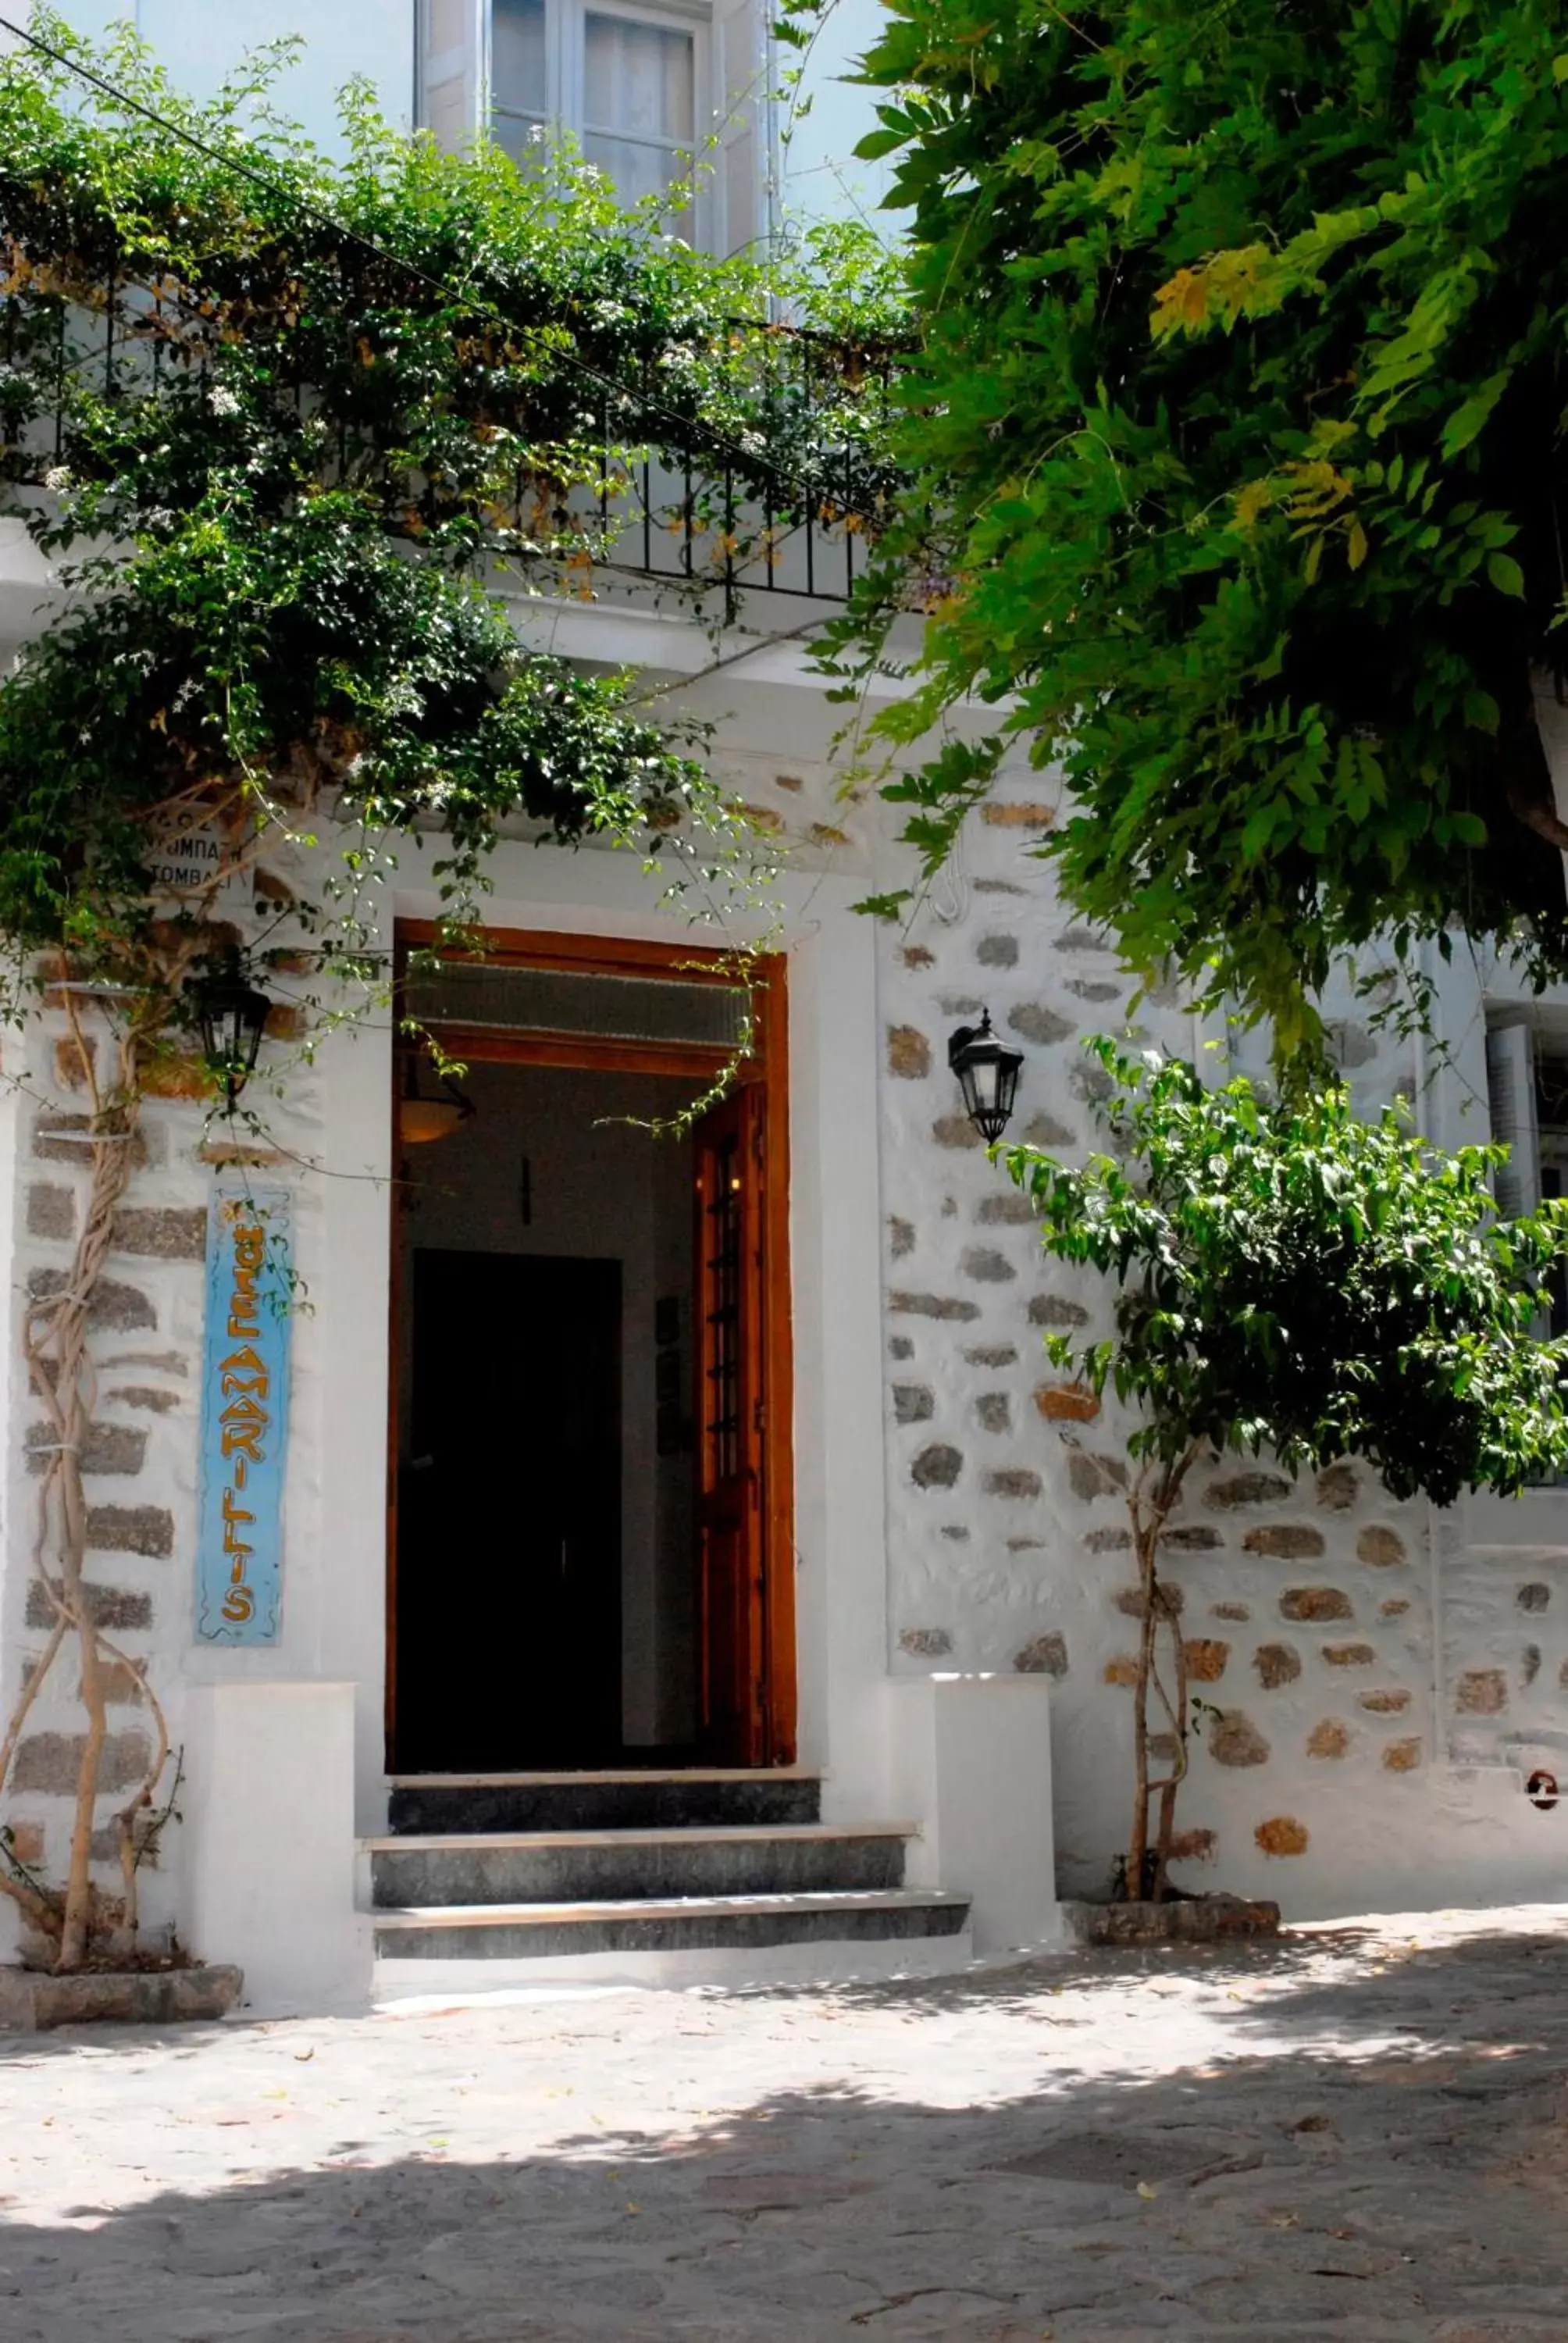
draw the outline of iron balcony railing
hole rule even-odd
[[[570,407],[573,464],[523,465],[493,519],[497,552],[555,568],[562,590],[592,598],[613,579],[722,601],[729,615],[751,593],[836,603],[849,596],[890,507],[897,481],[879,443],[898,353],[885,344],[859,347],[790,327],[735,321],[716,345],[665,347],[639,357],[604,336],[560,359],[560,380],[529,387],[550,447],[551,398]],[[225,342],[273,340],[279,360],[276,392],[303,414],[320,405],[320,375],[281,327],[275,289],[270,307],[232,282],[200,290],[174,278],[106,273],[92,285],[57,271],[0,229],[0,478],[20,491],[45,491],[69,473],[89,420],[220,383]],[[375,475],[397,435],[368,407],[362,426],[340,421],[327,471],[344,482]],[[485,317],[469,328],[477,369],[505,376],[507,327]],[[411,474],[403,484],[410,535],[438,516],[442,498],[436,482]]]

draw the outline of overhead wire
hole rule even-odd
[[[538,325],[523,325],[487,297],[453,285],[403,256],[396,255],[271,172],[206,140],[40,35],[0,14],[0,29],[85,82],[122,108],[143,118],[159,131],[272,196],[292,201],[302,214],[394,271],[399,271],[451,302],[475,310],[509,333],[535,335]],[[715,450],[746,469],[767,474],[776,484],[803,496],[820,493],[821,483],[787,471],[722,432],[627,386],[574,352],[552,347],[552,357],[606,393],[632,400],[643,415],[663,420],[687,435],[697,429]],[[869,522],[876,516],[849,503],[835,488],[832,499],[841,513]],[[758,324],[758,333],[780,330]]]

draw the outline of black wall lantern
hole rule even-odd
[[[970,1120],[987,1141],[994,1143],[1001,1136],[1012,1114],[1018,1080],[1023,1062],[1022,1052],[1009,1049],[995,1039],[987,1010],[978,1028],[960,1027],[950,1037],[949,1064],[959,1079]]]
[[[188,988],[207,1064],[223,1087],[228,1112],[232,1111],[256,1065],[260,1043],[272,1004],[269,998],[248,981],[236,950],[220,967],[193,980]]]

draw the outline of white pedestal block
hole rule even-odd
[[[976,1954],[992,1955],[1063,1942],[1055,1881],[1048,1681],[1034,1675],[941,1675],[893,1681],[893,1758],[900,1814],[920,1821],[923,1836],[910,1849],[910,1883],[964,1893],[972,1898],[971,1926]]]
[[[369,1992],[371,1954],[368,1924],[355,1909],[354,1685],[315,1682],[258,1682],[194,1686],[186,1696],[186,1781],[180,1798],[185,1820],[186,1920],[192,1949],[204,1959],[238,1963],[245,1971],[244,2004],[256,2011],[317,2013],[364,2006]]]

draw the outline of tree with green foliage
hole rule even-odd
[[[1568,1463],[1567,1340],[1540,1339],[1541,1316],[1568,1250],[1568,1203],[1549,1202],[1523,1220],[1498,1220],[1488,1179],[1508,1152],[1493,1146],[1444,1152],[1412,1133],[1402,1105],[1364,1123],[1339,1086],[1283,1101],[1264,1097],[1244,1078],[1211,1090],[1190,1064],[1152,1054],[1132,1060],[1105,1038],[1090,1042],[1113,1085],[1102,1109],[1110,1148],[1076,1169],[1027,1145],[1000,1151],[1002,1163],[1040,1213],[1042,1247],[1053,1259],[1095,1268],[1116,1281],[1115,1336],[1075,1347],[1069,1336],[1048,1336],[1050,1354],[1099,1400],[1108,1389],[1141,1416],[1127,1443],[1133,1467],[1127,1501],[1139,1579],[1141,1629],[1134,1696],[1135,1795],[1125,1864],[1125,1894],[1164,1897],[1179,1787],[1188,1770],[1190,1702],[1179,1611],[1160,1573],[1161,1542],[1194,1466],[1229,1453],[1270,1453],[1290,1473],[1363,1459],[1394,1497],[1450,1504],[1469,1488],[1510,1494]],[[1151,1769],[1151,1725],[1176,1755]]]
[[[1568,369],[1568,8],[1556,0],[890,0],[863,75],[880,91],[880,126],[859,151],[896,158],[892,206],[907,215],[921,349],[903,372],[896,446],[912,481],[853,619],[832,630],[832,657],[846,679],[887,654],[887,628],[920,580],[929,621],[913,690],[879,718],[882,740],[906,747],[964,700],[997,710],[989,738],[959,742],[890,789],[929,877],[1014,737],[1065,776],[1065,819],[1043,848],[1077,910],[1112,930],[1136,970],[1168,971],[1275,1021],[1283,1051],[1317,1032],[1312,1001],[1337,957],[1386,934],[1401,947],[1457,930],[1514,952],[1536,985],[1568,975],[1561,812],[1536,726],[1536,699],[1564,681]],[[828,0],[796,0],[786,15],[799,39]]]
[[[685,482],[668,522],[689,549],[690,590],[728,596],[747,498],[776,533],[824,501],[875,524],[879,366],[840,330],[814,342],[804,368],[771,304],[842,329],[854,289],[874,338],[878,262],[840,230],[779,276],[689,250],[651,205],[623,214],[599,174],[544,147],[527,174],[487,146],[458,157],[391,131],[357,89],[345,96],[346,158],[332,163],[267,113],[267,87],[285,50],[265,53],[206,106],[186,102],[129,35],[96,52],[39,10],[25,45],[0,60],[0,500],[56,566],[60,598],[0,686],[0,1011],[14,1023],[46,1007],[68,1021],[65,1045],[86,1097],[89,1191],[71,1267],[25,1305],[25,1364],[44,1413],[35,1558],[49,1627],[0,1739],[2,1792],[30,1708],[63,1650],[76,1649],[86,1716],[68,1877],[57,1886],[33,1871],[0,1830],[0,1883],[32,1930],[34,1956],[63,1968],[136,1947],[136,1884],[169,1741],[150,1684],[151,1765],[116,1819],[122,1893],[106,1899],[90,1874],[108,1669],[132,1664],[108,1640],[85,1583],[84,1453],[95,1382],[86,1333],[145,1098],[175,1080],[225,1091],[194,1045],[203,977],[288,978],[308,1057],[333,1026],[395,1002],[374,905],[401,854],[427,856],[448,942],[470,933],[502,836],[628,850],[707,917],[766,884],[767,857],[746,818],[700,761],[700,737],[660,718],[628,678],[585,673],[523,649],[508,595],[589,594],[645,463]],[[152,873],[193,836],[213,845],[212,876],[172,890]],[[256,916],[226,917],[222,890],[248,874]]]

